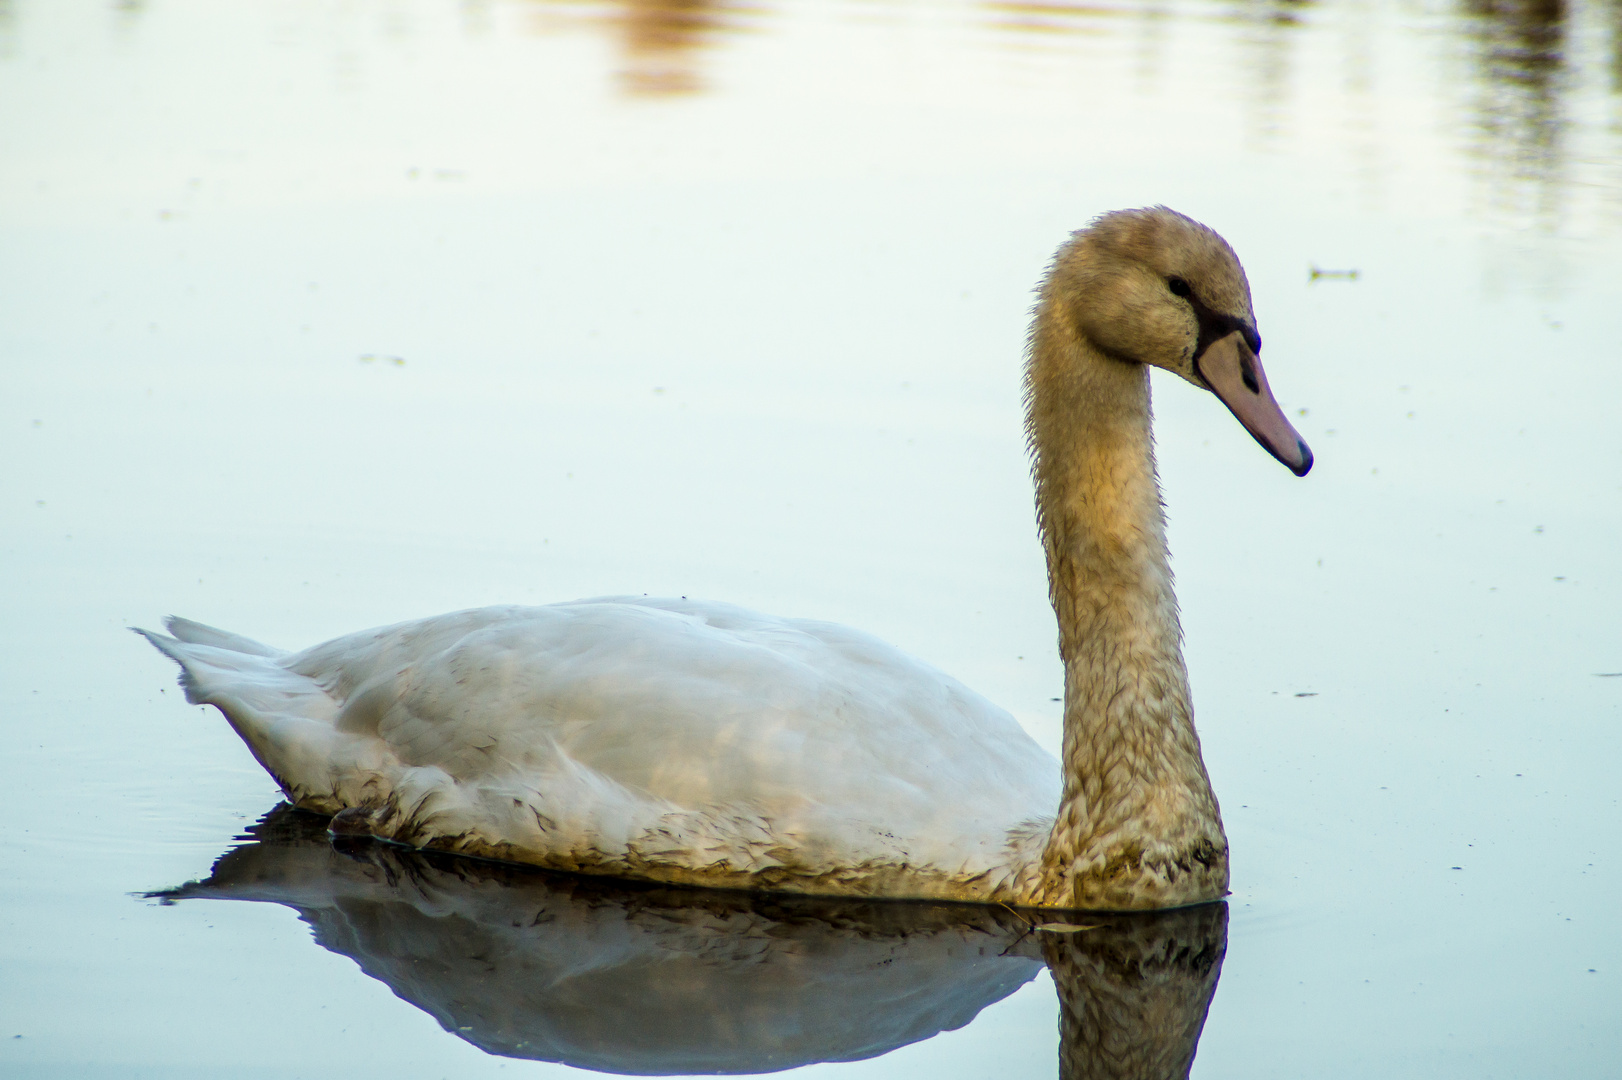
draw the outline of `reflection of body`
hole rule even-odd
[[[1051,965],[1063,1004],[1061,1061],[1065,1078],[1185,1076],[1215,984],[1225,941],[1224,905],[1161,914],[1108,917],[1094,928],[1070,934],[1033,933],[1017,916],[996,907],[850,901],[666,888],[515,870],[489,863],[413,853],[363,841],[344,855],[330,847],[322,820],[282,808],[253,830],[257,841],[221,857],[210,880],[160,895],[271,901],[294,907],[324,947],[356,960],[362,969],[461,1037],[491,1053],[563,1063],[601,1071],[642,1074],[769,1072],[815,1062],[865,1059],[961,1026]]]
[[[293,654],[180,619],[150,641],[182,665],[189,700],[217,705],[298,807],[334,815],[334,830],[556,869],[679,883],[849,896],[999,902],[1042,907],[1131,909],[1175,906],[1220,898],[1228,887],[1228,846],[1194,729],[1151,444],[1148,366],[1160,366],[1217,395],[1276,458],[1303,475],[1313,459],[1273,399],[1263,372],[1247,280],[1232,250],[1214,231],[1164,208],[1107,214],[1061,248],[1040,291],[1026,380],[1038,510],[1066,674],[1063,763],[1054,761],[1002,710],[938,671],[865,634],[830,624],[763,616],[724,604],[622,597],[530,608],[485,608],[362,632]]]

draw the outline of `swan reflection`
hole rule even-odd
[[[205,898],[275,902],[294,908],[322,946],[345,956],[452,1032],[489,1053],[628,1074],[761,1073],[818,1062],[866,1059],[964,1025],[1049,967],[1061,1002],[1060,1072],[1062,1077],[1186,1077],[1216,984],[1226,941],[1226,906],[1219,904],[1156,914],[1086,916],[1079,931],[1034,930],[1012,910],[967,905],[854,901],[682,889],[552,874],[358,841],[328,842],[326,820],[282,806],[249,830],[248,843],[221,856],[207,880],[153,895],[166,901]]]

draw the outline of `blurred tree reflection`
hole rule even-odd
[[[1414,13],[1382,0],[963,0],[959,12],[1001,43],[1082,69],[1111,52],[1135,52],[1142,87],[1111,87],[1107,109],[1135,109],[1176,79],[1188,43],[1197,39],[1210,68],[1201,92],[1237,98],[1249,135],[1273,151],[1304,133],[1331,125],[1357,173],[1373,191],[1402,147],[1379,99],[1393,94],[1393,75],[1378,60],[1393,31],[1409,34],[1438,30],[1443,43],[1439,94],[1446,144],[1458,144],[1477,174],[1493,212],[1547,227],[1596,210],[1611,217],[1622,205],[1622,0],[1462,0],[1439,10]],[[498,21],[495,8],[516,7],[531,30],[540,34],[583,23],[610,34],[617,44],[616,82],[632,97],[691,95],[707,89],[704,68],[709,50],[771,10],[756,0],[462,0],[463,24],[469,34],[488,32]],[[19,0],[0,0],[0,59],[15,53]],[[118,32],[125,33],[142,18],[149,0],[105,0]],[[406,36],[410,6],[383,4],[375,12],[386,36]],[[1326,52],[1345,58],[1345,77],[1326,84],[1321,61]],[[1215,62],[1225,50],[1238,55],[1239,62]],[[859,26],[860,14],[851,7],[845,17]]]
[[[131,33],[147,10],[147,0],[113,0],[111,7],[113,13],[115,32],[122,35]]]
[[[1519,201],[1519,192],[1531,181],[1532,210],[1541,216],[1558,210],[1557,188],[1564,174],[1567,121],[1564,93],[1570,82],[1566,59],[1568,6],[1566,0],[1460,0],[1464,18],[1461,26],[1474,73],[1468,106],[1473,134],[1471,149],[1502,180],[1495,198]]]
[[[1285,132],[1286,107],[1290,104],[1295,42],[1305,25],[1304,15],[1310,8],[1312,0],[1256,0],[1236,8],[1237,18],[1244,29],[1248,91],[1252,99],[1253,124],[1262,138],[1275,137]]]
[[[1610,89],[1613,94],[1622,94],[1622,0],[1603,0],[1609,37],[1609,47]],[[1622,127],[1622,124],[1613,123],[1613,127]]]
[[[1439,82],[1440,125],[1463,136],[1456,143],[1476,169],[1493,209],[1548,228],[1581,207],[1588,212],[1622,198],[1622,0],[1459,0],[1450,8],[1419,14],[1348,0],[1150,0],[1106,6],[1049,0],[978,0],[988,26],[1024,49],[1041,33],[1051,52],[1066,47],[1080,68],[1131,38],[1153,83],[1176,78],[1176,60],[1196,38],[1207,56],[1236,50],[1244,61],[1229,68],[1227,92],[1241,97],[1247,130],[1270,149],[1307,130],[1339,122],[1338,136],[1359,173],[1377,185],[1390,138],[1376,135],[1382,109],[1372,100],[1392,93],[1391,74],[1382,88],[1377,42],[1394,28],[1410,34],[1419,27],[1402,23],[1415,18],[1442,32],[1443,54],[1462,58],[1463,70]],[[1345,77],[1327,84],[1320,65],[1326,47],[1345,58]],[[1604,121],[1578,98],[1596,93],[1611,95]]]
[[[591,4],[596,10],[592,18],[614,28],[624,62],[616,76],[624,92],[634,96],[660,96],[690,94],[706,89],[700,70],[702,54],[723,35],[743,29],[743,17],[760,9],[734,0],[614,0],[608,5]],[[538,0],[554,7],[580,7],[582,0]]]

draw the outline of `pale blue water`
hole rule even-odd
[[[1200,1028],[1193,1076],[1604,1077],[1622,1056],[1619,826],[1622,401],[1622,9],[1612,4],[770,2],[306,0],[100,2],[0,3],[0,791],[0,1075],[37,1077],[565,1074],[566,1066],[501,1056],[549,1031],[563,1061],[753,1068],[796,1022],[802,1057],[832,1076],[1017,1076],[1086,1075],[1088,1034],[1178,1049],[1139,1023],[1086,1010],[1116,994],[1144,994]],[[273,862],[284,902],[144,898],[200,879],[279,798],[222,720],[181,700],[168,664],[126,630],[176,612],[285,646],[453,607],[634,591],[701,595],[862,626],[926,658],[1013,710],[1040,740],[1056,741],[1060,679],[1023,455],[1017,373],[1031,286],[1063,235],[1101,210],[1163,201],[1223,231],[1250,272],[1273,385],[1319,459],[1296,481],[1197,391],[1157,383],[1158,440],[1200,729],[1235,855],[1227,925],[1144,924],[1036,937],[1004,924],[872,924],[873,915],[702,905],[701,933],[648,939],[641,929],[697,918],[688,899],[649,901],[433,866],[387,871],[389,852],[333,853],[319,836],[236,855],[227,867]],[[546,909],[558,930],[510,937],[512,912]],[[818,977],[783,974],[795,949],[822,959]],[[1102,963],[1161,943],[1162,967]],[[1000,942],[990,960],[960,951],[951,935]],[[646,968],[648,940],[693,969]]]

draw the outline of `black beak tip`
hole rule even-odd
[[[1312,468],[1314,461],[1313,454],[1304,441],[1298,439],[1297,444],[1301,459],[1300,466],[1290,466],[1295,475],[1299,477],[1305,476]]]

